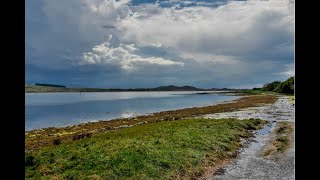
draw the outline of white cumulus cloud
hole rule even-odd
[[[135,53],[139,50],[134,44],[121,44],[117,47],[112,47],[109,41],[106,41],[99,45],[94,46],[90,52],[83,53],[83,58],[80,64],[104,64],[115,65],[119,66],[124,70],[133,70],[144,67],[149,65],[162,66],[182,66],[185,64],[181,62],[177,62],[159,57],[143,57]],[[108,39],[111,40],[111,37]]]
[[[221,5],[216,8],[210,7],[196,6],[186,7],[181,9],[167,8],[160,7],[159,4],[146,4],[133,8],[135,16],[129,16],[118,22],[117,25],[121,39],[125,41],[133,41],[139,46],[156,46],[171,49],[182,57],[188,57],[191,53],[195,61],[199,61],[204,60],[205,62],[209,60],[216,61],[216,58],[203,58],[204,56],[209,57],[221,56],[219,62],[223,61],[227,63],[231,56],[244,59],[260,53],[270,56],[270,54],[277,54],[281,55],[289,53],[293,46],[294,15],[292,7],[294,5],[287,0],[274,0],[264,1],[250,0],[248,1],[232,1],[224,5]]]

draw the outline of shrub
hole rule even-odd
[[[253,88],[253,90],[269,91],[274,92],[289,94],[294,94],[294,76],[287,79],[287,80],[283,82],[279,81],[274,81],[270,83],[265,84],[262,88]]]
[[[37,164],[37,162],[34,156],[30,155],[26,155],[25,160],[25,166],[33,166]]]
[[[292,77],[290,78],[284,82],[280,84],[278,88],[277,87],[276,92],[280,93],[293,94],[294,94],[294,77]]]
[[[266,84],[261,88],[261,90],[266,91],[273,91],[282,83],[279,81],[274,81],[274,82]]]
[[[61,144],[61,140],[58,138],[59,139],[54,139],[53,142],[54,145],[58,145]]]

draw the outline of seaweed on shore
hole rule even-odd
[[[129,118],[121,118],[108,121],[102,121],[85,123],[61,128],[53,128],[55,127],[41,129],[37,130],[27,131],[25,134],[25,151],[32,151],[40,149],[40,148],[53,145],[55,141],[63,144],[63,143],[72,141],[83,138],[76,138],[79,137],[83,137],[80,135],[84,135],[84,137],[89,138],[93,135],[112,130],[120,129],[147,123],[156,123],[164,121],[173,121],[187,118],[200,116],[200,115],[216,113],[234,111],[239,110],[244,108],[260,106],[266,104],[272,104],[277,100],[277,96],[271,95],[253,95],[249,96],[243,97],[235,101],[231,101],[226,103],[219,104],[210,106],[189,108],[177,110],[167,111],[160,112],[149,115],[145,115]],[[86,134],[91,134],[87,137]]]

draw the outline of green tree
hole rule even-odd
[[[276,92],[280,93],[293,94],[294,94],[294,77],[295,76],[291,77],[285,81],[280,84],[279,87],[276,88]]]
[[[274,82],[266,84],[260,89],[263,91],[273,91],[282,83],[279,81],[274,81]]]

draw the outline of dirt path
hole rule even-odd
[[[207,179],[214,180],[234,179],[249,180],[280,179],[294,179],[294,147],[290,147],[287,153],[278,160],[266,160],[261,155],[262,148],[266,145],[267,141],[270,137],[270,134],[279,121],[287,121],[294,122],[294,106],[286,96],[282,96],[272,105],[265,106],[254,108],[249,108],[239,111],[213,114],[201,116],[207,118],[237,118],[241,119],[254,118],[258,118],[269,121],[271,122],[262,129],[258,131],[252,141],[244,148],[241,151],[238,155],[236,160],[222,169],[220,173]]]

